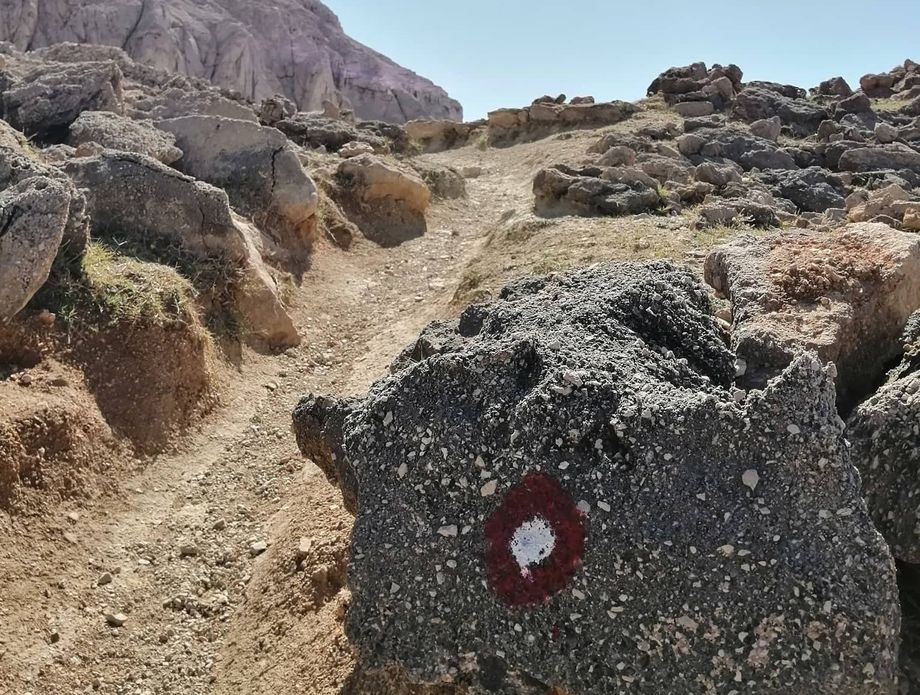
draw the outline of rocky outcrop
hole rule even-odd
[[[2,105],[6,120],[16,128],[28,135],[54,141],[62,139],[68,128],[83,111],[110,111],[123,114],[122,72],[114,62],[95,62],[97,63],[47,64],[31,72],[9,89],[2,92]]]
[[[535,200],[535,211],[541,216],[578,215],[583,216],[608,215],[612,216],[636,214],[662,208],[666,203],[660,194],[657,181],[645,172],[627,167],[612,167],[604,169],[593,167],[574,169],[560,164],[540,171],[534,179],[533,188]]]
[[[489,113],[487,123],[489,144],[496,146],[505,146],[520,142],[540,139],[554,133],[581,128],[597,128],[622,122],[638,112],[639,108],[631,103],[619,101],[604,103],[586,103],[572,104],[549,102],[539,100],[528,107],[517,109],[500,109]]]
[[[374,155],[364,154],[341,162],[337,169],[332,193],[336,201],[367,238],[383,246],[394,246],[424,234],[428,230],[425,215],[431,196],[430,190],[418,176],[380,159]]]
[[[279,259],[298,266],[307,260],[314,239],[316,227],[317,189],[287,139],[278,130],[247,121],[204,116],[191,116],[159,122],[157,126],[174,136],[183,156],[177,165],[183,172],[224,189],[235,207],[251,218],[254,223],[274,241]]]
[[[794,137],[806,137],[816,133],[820,124],[829,117],[828,111],[819,105],[801,97],[791,97],[777,91],[761,87],[746,86],[736,97],[733,108],[733,115],[749,123],[777,116]]]
[[[35,49],[66,41],[123,47],[138,62],[169,72],[208,79],[257,102],[278,93],[295,101],[302,111],[321,110],[324,100],[351,106],[360,118],[400,122],[421,118],[462,119],[462,109],[443,89],[346,36],[336,16],[319,1],[285,0],[244,4],[231,0],[213,0],[204,4],[187,0],[163,0],[154,4],[139,0],[81,0],[69,4],[59,0],[11,0],[0,7],[0,41],[10,41],[21,50]]]
[[[136,153],[150,156],[168,165],[175,163],[182,157],[182,151],[175,146],[175,137],[143,121],[137,121],[108,112],[85,111],[71,124],[66,143],[74,147],[93,142],[107,149]]]
[[[854,224],[831,235],[813,232],[789,232],[760,238],[744,237],[712,251],[704,264],[706,279],[721,295],[731,299],[734,318],[732,344],[744,364],[742,383],[751,387],[762,387],[789,364],[805,348],[836,365],[838,399],[844,413],[869,393],[883,377],[888,365],[901,353],[899,337],[912,312],[920,307],[920,237],[880,224]]]
[[[417,145],[422,151],[430,153],[439,152],[468,144],[474,136],[485,130],[486,121],[477,121],[469,123],[461,123],[445,120],[416,120],[408,122],[405,126],[406,133],[410,141]]]
[[[147,245],[164,241],[204,261],[222,260],[239,269],[240,281],[231,291],[248,339],[272,348],[289,347],[299,344],[297,332],[278,295],[277,285],[260,257],[258,231],[233,216],[226,192],[180,173],[151,158],[141,155],[110,151],[96,157],[75,159],[66,164],[65,170],[86,192],[94,233],[103,238],[129,238]]]
[[[870,511],[877,526],[884,536],[896,558],[909,563],[920,563],[920,435],[917,423],[920,419],[920,314],[914,314],[900,342],[905,346],[905,355],[900,366],[891,372],[886,383],[866,401],[858,406],[848,421],[848,439],[852,442],[854,460],[861,472],[864,491]]]
[[[648,96],[661,95],[667,104],[674,107],[684,117],[704,116],[726,107],[742,87],[741,81],[743,76],[741,69],[735,65],[723,66],[715,65],[710,69],[703,63],[695,63],[688,66],[671,68],[662,73],[652,82],[647,91]]]
[[[393,372],[360,400],[305,399],[293,415],[300,445],[342,488],[357,510],[348,575],[351,597],[345,629],[367,667],[401,666],[416,682],[465,685],[475,693],[670,693],[747,691],[775,695],[883,695],[895,686],[899,616],[894,563],[866,511],[835,407],[832,378],[812,356],[801,356],[763,392],[731,394],[727,389],[736,370],[702,289],[687,272],[667,264],[609,265],[515,282],[491,305],[469,307],[458,320],[431,325],[393,365]]]
[[[47,280],[62,240],[69,213],[69,195],[64,185],[45,177],[34,177],[0,191],[0,322],[11,318],[24,308],[31,298]]]

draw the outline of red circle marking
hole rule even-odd
[[[585,544],[584,516],[572,499],[555,479],[543,473],[528,473],[521,482],[509,491],[501,505],[489,518],[485,525],[487,574],[491,589],[508,604],[516,607],[535,606],[543,603],[566,586],[581,566]],[[551,553],[543,561],[524,572],[512,552],[511,543],[516,531],[524,524],[535,519],[542,519],[551,527],[555,540]]]

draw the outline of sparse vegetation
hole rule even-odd
[[[192,283],[167,266],[146,262],[124,255],[95,240],[89,246],[79,268],[57,267],[51,279],[32,301],[30,308],[37,310],[48,309],[68,326],[85,325],[104,327],[122,323],[163,325],[176,322],[188,322],[194,315],[194,301],[195,293]]]

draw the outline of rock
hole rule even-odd
[[[314,183],[304,170],[297,155],[282,133],[275,129],[244,121],[202,116],[193,116],[159,122],[158,127],[175,135],[177,145],[184,154],[178,165],[183,172],[224,189],[235,207],[245,214],[285,252],[295,266],[301,265],[309,255],[315,235],[318,195]]]
[[[856,408],[848,420],[848,437],[853,447],[853,460],[860,470],[867,504],[875,522],[897,559],[914,564],[920,563],[920,541],[916,532],[920,510],[918,503],[918,470],[920,466],[920,433],[917,426],[920,410],[920,347],[917,341],[916,328],[920,314],[914,314],[899,342],[907,346],[901,365],[890,373],[886,382],[876,393]]]
[[[374,149],[369,143],[358,141],[352,141],[345,144],[339,149],[338,153],[341,158],[347,159],[364,154],[374,154]]]
[[[462,123],[446,120],[418,120],[408,122],[405,126],[405,131],[410,141],[414,143],[424,152],[439,152],[466,145],[470,142],[471,136],[485,125],[485,121],[478,121],[471,123]]]
[[[417,160],[413,163],[413,167],[428,187],[432,196],[439,199],[453,200],[466,197],[466,183],[463,176],[456,170],[449,167],[426,163]]]
[[[695,176],[696,180],[709,183],[715,186],[721,187],[733,182],[741,182],[742,178],[741,174],[735,166],[725,165],[721,165],[710,162],[705,162],[696,167],[695,172]]]
[[[551,103],[536,103],[522,109],[501,109],[489,113],[487,123],[488,143],[494,146],[505,146],[520,142],[531,141],[547,137],[552,134],[580,128],[598,128],[622,122],[639,111],[639,107],[627,102],[615,101],[602,103],[573,105]]]
[[[706,142],[704,138],[695,133],[688,133],[678,137],[676,141],[679,152],[685,156],[690,156],[699,153]]]
[[[703,102],[708,101],[716,109],[720,109],[729,102],[741,88],[742,70],[735,65],[723,66],[716,64],[709,70],[704,63],[695,63],[688,66],[670,68],[658,76],[647,90],[647,96],[662,95],[667,104],[673,106],[678,103]],[[685,107],[691,111],[695,107]]]
[[[111,112],[97,112],[89,111],[83,113],[71,124],[66,144],[75,147],[92,142],[97,143],[104,148],[148,155],[168,165],[175,163],[182,157],[182,151],[175,146],[175,139],[171,134],[158,129],[144,122],[132,120]]]
[[[258,123],[258,118],[250,107],[234,100],[213,92],[188,90],[176,88],[167,90],[144,103],[142,110],[135,103],[135,112],[128,115],[138,118],[146,118],[158,121],[194,115],[220,117]]]
[[[55,167],[41,163],[28,144],[14,145],[15,137],[22,136],[4,123],[0,120],[0,191],[9,187],[36,177],[51,178],[64,188],[68,213],[61,245],[61,258],[74,263],[81,257],[89,241],[89,228],[88,219],[85,211],[86,203],[85,197],[79,192],[67,176]]]
[[[40,12],[28,3],[17,0],[0,8],[0,41],[10,41],[22,51],[70,41],[121,46],[139,63],[213,81],[255,103],[279,94],[294,101],[302,111],[323,110],[325,101],[351,108],[359,118],[399,122],[423,117],[462,120],[462,107],[441,88],[346,36],[336,15],[319,1],[281,0],[255,5],[241,4],[233,0],[215,0],[205,5],[189,0],[161,0],[155,11],[142,3],[126,4],[121,0],[100,0],[71,11],[63,6],[49,5]]]
[[[429,189],[419,177],[390,164],[372,155],[366,154],[340,162],[335,176],[336,184],[334,196],[345,212],[369,239],[384,246],[393,246],[421,235],[427,231],[425,215],[431,196]]]
[[[756,178],[768,186],[773,194],[792,201],[800,211],[811,212],[823,212],[829,208],[841,208],[845,206],[845,195],[849,194],[841,178],[819,167],[811,167],[806,169],[796,170],[775,170],[762,172]]]
[[[484,172],[482,167],[473,165],[475,166],[469,166],[461,167],[460,172],[463,177],[469,179],[474,179],[478,178],[483,175]]]
[[[693,179],[693,167],[682,157],[678,159],[652,154],[642,154],[638,158],[637,168],[664,184],[669,182],[682,183],[690,183]]]
[[[249,550],[251,557],[256,557],[267,551],[268,547],[268,543],[264,541],[255,541],[249,544]]]
[[[631,148],[624,146],[615,146],[606,151],[598,161],[598,165],[604,167],[633,166],[636,162],[636,152]]]
[[[806,93],[804,89],[793,85],[784,84],[768,81],[753,81],[746,83],[745,88],[760,89],[773,92],[789,99],[805,99]]]
[[[233,217],[226,192],[175,171],[151,158],[140,155],[109,151],[98,157],[71,160],[64,169],[86,193],[95,234],[103,236],[116,233],[142,241],[152,239],[175,243],[186,252],[205,260],[222,259],[239,267],[242,275],[235,298],[247,335],[253,340],[273,348],[288,347],[299,344],[298,334],[280,298],[277,285],[264,265],[258,248],[262,243],[256,230]]]
[[[753,168],[764,169],[793,169],[797,168],[794,158],[788,153],[778,148],[775,142],[732,128],[711,129],[707,128],[693,132],[695,135],[705,140],[705,144],[699,151],[699,156],[707,159],[718,158],[728,159],[741,165],[746,172]]]
[[[180,545],[179,550],[179,554],[181,558],[196,557],[199,555],[199,549],[195,544],[191,543]]]
[[[853,224],[828,235],[820,232],[791,232],[760,238],[744,237],[710,252],[705,265],[706,280],[722,295],[732,300],[734,321],[732,345],[748,367],[740,382],[746,387],[760,387],[783,370],[802,349],[814,350],[822,360],[836,364],[838,400],[843,413],[871,391],[883,376],[889,362],[900,353],[899,336],[911,313],[920,306],[920,239],[914,234],[900,232],[881,224]]]
[[[49,64],[35,70],[2,94],[3,109],[10,124],[28,135],[50,140],[61,139],[67,128],[85,111],[111,111],[120,115],[124,110],[122,87],[122,74],[117,64],[110,62],[97,63]]]
[[[659,208],[662,204],[657,182],[648,174],[634,169],[622,167],[605,169],[591,168],[578,170],[558,165],[540,171],[535,178],[533,186],[536,213],[543,216],[576,215],[584,216],[637,214]]]
[[[675,104],[673,108],[681,117],[688,118],[707,116],[715,113],[715,108],[711,102],[707,101],[688,101]]]
[[[0,193],[0,322],[10,319],[23,309],[48,278],[63,237],[68,218],[70,198],[67,189],[61,184],[47,177],[35,177],[13,185]]]
[[[860,86],[865,95],[871,98],[887,98],[892,96],[893,92],[892,88],[896,80],[891,74],[867,74],[860,78]]]
[[[285,96],[276,94],[263,100],[259,108],[259,120],[263,125],[272,126],[285,119],[295,116],[298,110],[296,104]]]
[[[337,152],[347,143],[358,141],[371,145],[375,152],[404,151],[404,144],[401,140],[409,141],[404,131],[400,130],[399,142],[389,140],[372,131],[370,124],[354,125],[345,121],[314,117],[308,114],[299,113],[294,117],[280,121],[274,125],[292,141],[304,147],[316,149],[323,148],[328,152]]]
[[[851,96],[853,93],[852,89],[844,78],[838,76],[825,81],[821,82],[819,86],[811,90],[813,94],[823,96],[829,96],[845,98]]]
[[[898,185],[891,185],[886,187],[869,192],[868,195],[862,194],[852,200],[849,209],[849,218],[854,222],[868,222],[883,216],[898,220],[902,219],[905,211],[911,204],[917,205],[911,193]]]
[[[110,584],[114,581],[111,573],[105,571],[97,580],[97,586],[106,586]]]
[[[870,99],[864,93],[857,93],[838,102],[836,106],[836,112],[844,114],[861,114],[871,112],[872,106]]]
[[[367,667],[401,666],[414,682],[465,685],[473,692],[690,693],[706,681],[713,691],[889,693],[896,680],[899,612],[893,560],[868,518],[836,411],[832,379],[812,357],[802,356],[770,387],[737,403],[727,389],[736,368],[706,299],[689,272],[661,264],[604,265],[542,278],[526,278],[503,290],[495,305],[470,307],[458,320],[434,324],[394,363],[392,375],[375,385],[365,399],[337,404],[318,418],[309,398],[294,413],[299,440],[342,451],[331,474],[358,499],[348,578],[352,596],[345,630]],[[717,634],[750,642],[736,663]],[[345,422],[337,438],[322,423]],[[495,493],[483,495],[484,483],[495,481]],[[807,649],[807,668],[796,668]]]
[[[799,98],[790,98],[772,90],[747,86],[737,95],[733,109],[733,115],[749,123],[778,116],[796,138],[815,134],[821,122],[829,117],[827,110],[812,102]]]
[[[782,122],[778,115],[770,118],[758,120],[750,124],[751,131],[753,135],[775,142],[777,141],[781,133],[782,127]]]
[[[721,226],[727,226],[740,223],[753,227],[764,228],[776,227],[780,225],[776,210],[770,205],[745,198],[735,198],[712,202],[708,202],[700,207],[694,225],[698,229],[706,229]]]
[[[845,150],[838,160],[839,170],[860,172],[889,169],[907,169],[920,174],[920,153],[904,144],[897,143],[875,147],[855,145]]]
[[[875,128],[875,135],[879,143],[884,144],[889,144],[895,142],[899,137],[899,129],[885,122],[879,122]]]
[[[123,627],[128,622],[128,617],[122,613],[107,613],[103,616],[109,626],[117,628]]]

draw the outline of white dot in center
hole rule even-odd
[[[556,539],[552,527],[546,519],[538,516],[524,523],[516,529],[510,543],[510,549],[521,570],[522,575],[526,577],[530,575],[530,567],[538,564],[550,556],[555,547]]]

